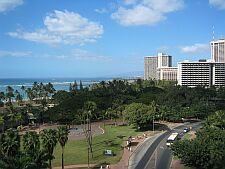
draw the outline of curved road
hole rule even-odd
[[[181,133],[183,132],[183,128],[192,126],[192,130],[195,130],[201,127],[201,122],[197,122],[195,123],[187,123],[181,126],[177,127],[172,130],[169,130],[153,139],[149,141],[150,140],[145,141],[148,143],[149,142],[150,143],[147,148],[141,145],[135,153],[137,155],[132,159],[130,159],[129,164],[129,169],[169,169],[171,162],[172,158],[172,154],[170,149],[166,146],[166,141],[172,132],[176,132]],[[137,163],[133,162],[135,158],[136,159],[139,158]],[[144,151],[144,155],[143,153],[140,153]],[[142,157],[139,156],[143,154]]]

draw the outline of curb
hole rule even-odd
[[[129,162],[131,157],[138,149],[139,148],[143,146],[146,141],[148,141],[148,140],[153,138],[153,139],[156,139],[166,132],[167,131],[163,131],[163,132],[158,133],[152,136],[147,138],[142,142],[141,143],[141,144],[137,146],[135,150],[133,151],[129,157],[128,162],[128,168],[129,166]],[[156,137],[154,138],[152,137]]]

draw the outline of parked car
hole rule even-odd
[[[184,128],[183,131],[185,133],[189,132],[191,130],[188,128]]]

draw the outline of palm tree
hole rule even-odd
[[[29,97],[30,103],[35,97],[31,88],[27,88],[26,91],[28,99]]]
[[[21,112],[17,112],[15,116],[15,121],[18,122],[19,122],[20,126],[22,125],[23,117],[22,113]]]
[[[10,105],[11,103],[12,97],[14,97],[13,91],[15,90],[10,86],[7,86],[6,89],[6,95],[5,95],[9,103]]]
[[[62,149],[62,169],[64,169],[64,149],[66,142],[67,144],[69,131],[68,128],[65,126],[61,126],[59,127],[58,128],[58,142],[59,142]]]
[[[3,107],[4,106],[5,94],[4,92],[0,92],[0,108],[2,106]]]
[[[26,156],[28,156],[28,158],[25,162],[26,169],[27,168],[32,169],[40,169],[47,168],[48,164],[47,165],[48,157],[46,151],[40,150],[40,141],[39,136],[36,132],[32,131],[29,132],[25,132],[27,133],[23,136],[23,145],[25,152]]]
[[[87,101],[86,103],[85,101],[84,108],[84,115],[86,116],[85,119],[86,123],[85,121],[85,129],[87,129],[85,133],[87,142],[89,147],[88,148],[88,165],[89,163],[89,150],[90,150],[92,158],[93,158],[92,142],[92,135],[91,130],[92,132],[91,125],[91,119],[93,114],[92,114],[97,108],[97,106],[95,102],[91,101]]]
[[[50,169],[52,169],[52,163],[51,163],[54,156],[53,157],[53,152],[55,147],[57,143],[57,130],[53,129],[51,129],[45,130],[47,129],[43,130],[42,136],[41,136],[43,148],[45,149],[48,155],[49,165]]]
[[[73,91],[77,91],[78,90],[78,86],[76,81],[76,79],[72,85],[72,89]]]
[[[22,84],[21,89],[23,92],[22,96],[23,94],[23,99],[24,97],[24,95],[26,91],[26,87],[23,85]]]
[[[4,132],[4,116],[2,115],[0,115],[0,125],[3,125],[2,128],[2,134]]]
[[[9,129],[4,133],[2,134],[1,141],[0,141],[3,154],[6,156],[11,157],[16,157],[14,156],[18,155],[19,150],[20,146],[20,140],[19,135],[17,130]]]
[[[22,102],[23,99],[21,94],[20,94],[18,90],[15,91],[15,97],[16,95],[15,99],[18,105]]]
[[[39,97],[38,96],[38,87],[40,85],[36,82],[34,82],[32,88],[31,88],[34,94],[35,98]]]
[[[13,125],[15,121],[16,113],[15,115],[13,106],[10,106],[10,111],[8,115],[7,114],[8,118],[9,122],[10,120],[11,128],[13,128]]]
[[[81,79],[80,82],[80,88],[79,86],[80,91],[83,91],[83,85]]]
[[[23,137],[23,146],[25,151],[32,155],[40,149],[40,142],[38,134],[34,131],[29,131],[31,132],[26,132],[26,133]]]
[[[53,85],[51,85],[53,84],[49,82],[49,83],[45,85],[45,89],[47,93],[47,97],[50,93],[50,96],[52,96],[56,90],[55,89]]]

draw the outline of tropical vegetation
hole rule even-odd
[[[177,86],[175,82],[165,81],[144,80],[138,79],[133,81],[123,80],[102,81],[89,87],[83,86],[82,81],[78,84],[75,80],[68,88],[68,91],[56,91],[51,83],[44,84],[36,82],[30,87],[22,86],[20,90],[14,90],[11,86],[7,86],[5,91],[0,91],[0,125],[2,133],[1,140],[1,158],[0,165],[10,168],[11,165],[18,166],[18,164],[34,168],[38,166],[46,167],[47,166],[51,167],[55,148],[59,142],[61,149],[61,159],[62,169],[64,166],[64,151],[68,138],[67,136],[68,132],[66,128],[44,130],[40,136],[36,133],[26,133],[23,137],[22,142],[23,148],[21,148],[20,139],[17,129],[20,130],[26,125],[30,126],[45,123],[56,123],[65,125],[90,123],[94,121],[110,120],[116,127],[119,120],[126,124],[134,126],[137,130],[151,129],[154,120],[168,121],[173,122],[181,122],[185,119],[194,118],[206,120],[206,127],[199,131],[195,140],[184,140],[174,144],[174,153],[182,159],[189,165],[205,168],[215,166],[221,167],[218,161],[223,160],[223,155],[219,157],[214,157],[221,159],[217,161],[208,154],[215,150],[218,154],[223,154],[217,147],[210,145],[212,138],[217,140],[216,144],[223,147],[223,144],[219,141],[223,140],[223,132],[225,125],[224,116],[225,107],[224,103],[225,99],[225,87],[216,88],[214,87],[208,88],[201,86],[193,88],[189,88],[185,86]],[[197,154],[186,156],[178,147],[187,146],[186,152],[190,152],[194,149],[199,152],[206,146],[210,148],[204,157],[211,163],[204,167],[198,160],[196,165],[190,158],[197,158]],[[220,137],[213,136],[207,137],[200,136],[213,131],[220,135]],[[87,137],[88,145],[92,153],[94,148],[92,145],[92,137]],[[200,144],[200,142],[205,142],[204,138],[208,138],[207,144]],[[12,149],[12,145],[11,138],[15,144]],[[211,158],[216,161],[216,164],[211,161]]]

